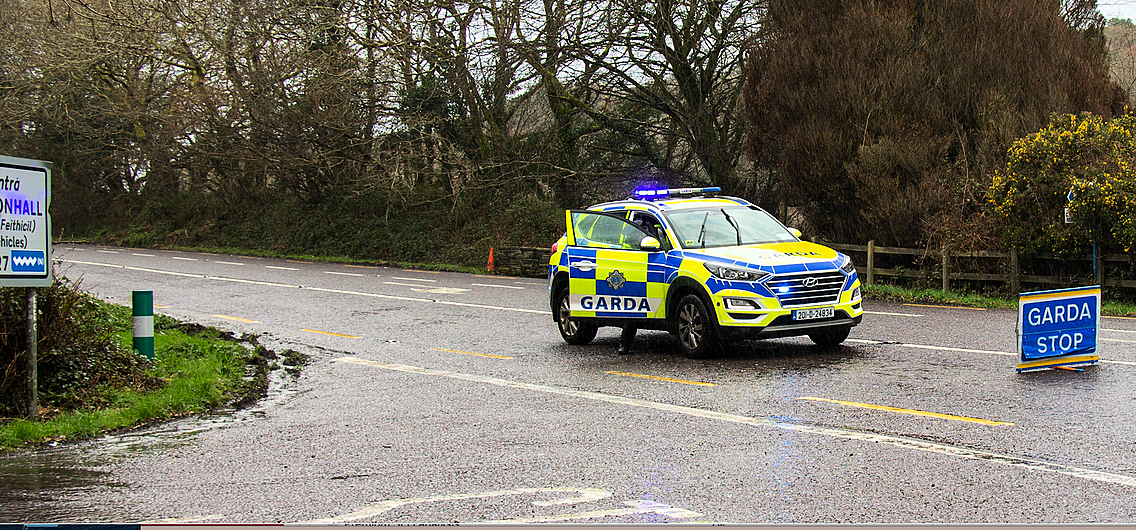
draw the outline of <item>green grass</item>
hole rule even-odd
[[[937,289],[917,289],[881,284],[876,284],[864,287],[864,295],[867,299],[913,303],[952,305],[958,305],[970,307],[995,308],[1018,308],[1018,300],[970,293],[945,292]],[[1103,300],[1101,310],[1102,315],[1136,317],[1136,304],[1121,301]]]
[[[237,397],[242,385],[249,352],[244,347],[229,341],[190,335],[177,330],[168,329],[155,334],[155,363],[147,374],[166,381],[161,388],[146,392],[130,390],[110,390],[109,405],[93,410],[66,412],[38,422],[16,420],[0,427],[0,448],[9,449],[33,446],[50,441],[65,441],[92,438],[106,433],[185,415],[204,412],[218,408]],[[122,331],[119,336],[125,341],[130,341],[129,331]]]

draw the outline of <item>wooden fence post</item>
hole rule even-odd
[[[875,247],[874,240],[870,240],[867,245],[867,268],[866,285],[873,285],[874,254],[874,249]]]
[[[949,252],[945,247],[942,251],[942,290],[945,292],[949,292]]]
[[[1017,247],[1010,247],[1010,286],[1011,294],[1015,296],[1019,295],[1021,291],[1021,273]]]

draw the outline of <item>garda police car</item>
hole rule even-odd
[[[566,211],[566,234],[554,245],[549,265],[550,305],[564,341],[577,346],[591,342],[600,326],[622,326],[629,321],[641,329],[667,330],[675,336],[684,355],[700,358],[717,354],[725,341],[807,335],[820,346],[841,344],[862,317],[860,281],[849,257],[826,247],[800,240],[800,232],[785,226],[762,209],[740,198],[711,196],[720,188],[636,189],[632,199],[595,205],[586,210]]]

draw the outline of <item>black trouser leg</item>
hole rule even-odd
[[[624,324],[620,338],[620,344],[617,353],[622,355],[630,353],[630,347],[637,331],[637,326],[633,323],[628,323]]]

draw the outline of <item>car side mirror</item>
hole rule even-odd
[[[795,237],[799,239],[800,239],[803,235],[801,231],[795,228],[788,228],[789,232]]]
[[[659,251],[661,248],[661,243],[657,238],[648,236],[643,238],[640,242],[639,246],[640,250],[651,251]]]

